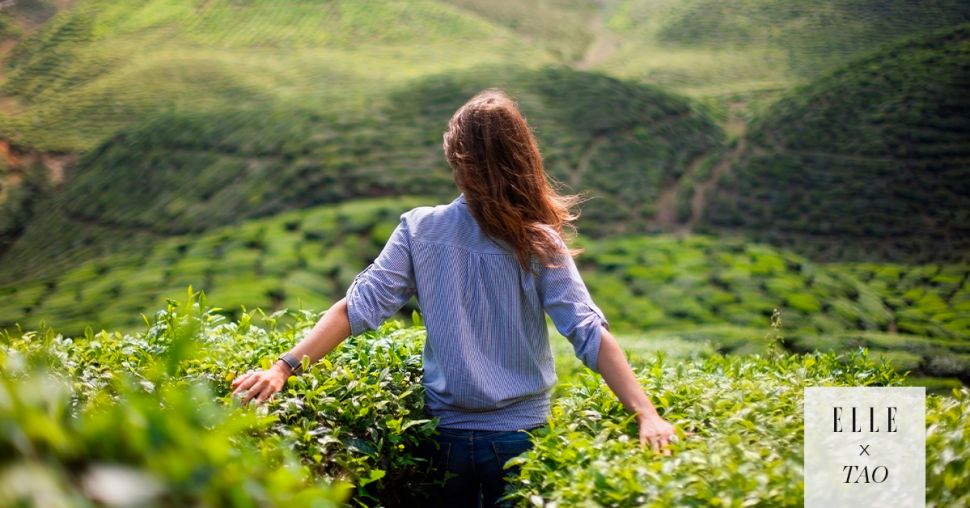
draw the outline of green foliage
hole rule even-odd
[[[966,420],[966,415],[970,413],[970,392],[966,387],[952,390],[952,397],[944,397],[932,396],[927,398],[927,413],[926,417],[927,429],[926,443],[927,455],[927,473],[926,498],[928,507],[966,506],[970,501],[970,476],[968,472],[970,452],[970,427]]]
[[[203,322],[196,302],[170,307],[158,315],[151,330],[138,337],[104,333],[71,340],[47,330],[0,337],[0,487],[0,504],[7,506],[100,506],[107,505],[248,507],[297,505],[310,506],[337,506],[346,496],[346,487],[323,484],[287,449],[287,442],[267,432],[272,420],[217,403],[211,387],[185,376],[176,366],[187,358]],[[253,440],[254,433],[267,434],[263,439]]]
[[[864,345],[883,354],[899,368],[918,375],[970,379],[970,366],[963,357],[970,330],[966,265],[818,264],[792,253],[757,244],[695,236],[681,239],[669,236],[622,236],[592,241],[582,236],[579,243],[586,251],[577,259],[588,287],[616,331],[644,336],[644,340],[669,339],[706,346],[723,353],[767,353],[763,335],[775,307],[783,316],[780,345],[791,351],[844,350]],[[150,312],[190,284],[205,291],[225,316],[239,317],[241,308],[312,308],[327,305],[344,294],[353,277],[378,254],[401,212],[413,207],[438,203],[436,198],[362,200],[289,212],[195,235],[182,235],[151,243],[151,250],[132,249],[82,263],[58,276],[45,278],[33,283],[0,288],[8,305],[0,309],[0,326],[36,328],[42,321],[68,333],[82,333],[85,327],[130,329],[141,324],[137,314]],[[411,301],[400,315],[406,319],[417,306]]]
[[[428,436],[435,430],[434,420],[422,413],[423,391],[420,385],[424,334],[422,328],[396,329],[392,323],[377,332],[354,338],[309,373],[291,380],[282,396],[270,406],[270,413],[277,419],[272,431],[292,440],[298,453],[307,458],[314,473],[325,478],[346,478],[360,485],[359,499],[400,505],[419,500],[424,463],[413,456],[421,438]]]
[[[808,74],[843,63],[864,48],[876,47],[901,36],[952,26],[970,20],[970,8],[963,2],[955,0],[919,4],[902,0],[864,0],[860,1],[826,0],[813,2],[810,9],[799,0],[700,0],[691,2],[676,11],[660,31],[659,38],[672,44],[688,46],[733,46],[747,49],[766,46],[784,49],[789,56],[788,67],[801,74]]]
[[[602,30],[598,32],[600,45],[589,48],[593,68],[658,84],[723,108],[736,108],[743,118],[760,111],[784,94],[789,87],[818,77],[829,70],[896,38],[922,33],[937,28],[951,27],[970,20],[970,8],[959,0],[914,3],[903,0],[821,0],[810,2],[795,0],[619,0],[606,3],[602,14]]]
[[[619,327],[632,329],[689,328],[701,324],[730,324],[742,327],[760,328],[768,325],[774,308],[782,309],[786,330],[802,333],[821,333],[850,329],[888,331],[892,316],[878,293],[848,274],[831,270],[797,255],[763,245],[701,237],[650,236],[646,237],[618,237],[585,243],[585,254],[579,258],[584,278],[609,319],[614,320]]]
[[[886,263],[845,263],[830,266],[835,270],[853,276],[875,290],[889,308],[895,310],[894,321],[896,328],[910,333],[957,337],[970,337],[970,321],[964,313],[970,309],[970,284],[968,280],[970,269],[965,264],[955,265],[928,264],[915,266]]]
[[[50,330],[0,335],[0,452],[0,501],[50,505],[39,496],[82,507],[105,502],[101,482],[120,481],[153,506],[224,506],[331,505],[346,493],[345,482],[356,486],[353,502],[366,505],[415,505],[426,480],[421,462],[414,454],[417,441],[432,434],[435,422],[424,415],[420,352],[424,334],[422,327],[402,328],[396,322],[349,340],[259,409],[233,409],[228,383],[241,371],[267,363],[305,334],[318,315],[310,311],[248,312],[231,322],[190,292],[188,299],[173,300],[146,322],[146,330],[133,334],[102,332],[68,339]],[[759,503],[784,506],[801,504],[802,432],[800,405],[804,386],[898,385],[906,381],[886,362],[874,362],[866,352],[730,357],[709,353],[675,358],[646,349],[634,354],[632,361],[641,383],[663,416],[679,426],[681,440],[672,457],[662,458],[634,444],[635,422],[598,377],[586,369],[560,372],[567,384],[559,386],[548,430],[536,434],[534,449],[515,460],[523,466],[510,496],[524,506],[555,502],[561,505],[661,506]],[[927,398],[927,502],[932,506],[960,504],[967,499],[965,413],[970,407],[970,392],[964,389]]]
[[[33,216],[37,203],[43,200],[44,195],[49,191],[50,187],[43,172],[40,167],[29,167],[25,169],[12,168],[0,158],[0,254],[4,253],[14,241],[29,225]]]
[[[355,498],[360,502],[400,505],[421,496],[408,492],[421,484],[423,462],[413,456],[419,439],[434,432],[434,421],[423,414],[423,391],[420,385],[423,328],[402,329],[392,321],[378,332],[355,337],[299,378],[292,378],[283,392],[258,411],[229,411],[232,401],[223,397],[224,405],[214,404],[214,394],[228,394],[230,381],[246,370],[268,364],[295,343],[315,322],[316,315],[308,311],[281,311],[267,316],[261,312],[246,313],[233,323],[207,305],[207,299],[191,294],[182,301],[172,300],[148,322],[147,330],[133,335],[104,332],[68,339],[49,330],[4,335],[0,357],[13,364],[39,364],[45,372],[58,372],[72,387],[59,403],[66,408],[79,407],[103,423],[128,410],[115,427],[101,429],[92,439],[105,439],[112,431],[129,433],[132,440],[144,439],[137,419],[156,419],[166,439],[176,439],[169,458],[153,458],[153,449],[144,449],[145,458],[131,458],[135,466],[154,459],[177,470],[170,474],[190,475],[197,490],[210,481],[211,497],[250,481],[259,486],[261,470],[254,463],[268,467],[288,461],[271,487],[281,490],[265,494],[255,491],[245,499],[281,505],[296,480],[287,480],[287,471],[297,472],[334,485],[349,483],[357,486]],[[203,460],[232,461],[249,448],[236,450],[236,444],[261,451],[251,462],[241,462],[222,473],[226,483],[216,484]],[[175,462],[179,453],[201,454],[199,466]],[[59,460],[91,453],[93,462],[112,460],[82,448]],[[200,420],[195,428],[170,416],[169,412]],[[319,500],[338,499],[343,488],[335,488],[334,493]],[[300,460],[299,467],[289,454],[277,455],[291,449]],[[197,408],[206,419],[185,410],[187,406]],[[199,440],[197,434],[210,428],[206,440]],[[236,499],[228,499],[235,506],[249,506]],[[219,434],[218,421],[230,430]],[[221,497],[207,502],[222,506]],[[173,484],[172,490],[188,488]]]
[[[242,4],[217,2],[201,5],[188,1],[83,0],[60,13],[16,47],[7,61],[2,93],[24,104],[30,113],[7,116],[0,124],[4,137],[44,150],[81,151],[91,148],[124,127],[157,113],[176,110],[191,114],[202,111],[211,113],[234,107],[297,104],[360,106],[408,78],[499,61],[507,55],[519,55],[519,62],[549,62],[548,54],[507,29],[439,2],[423,0],[404,3],[384,0],[365,3],[350,1],[325,2],[262,0]]]
[[[5,257],[0,278],[23,278],[103,252],[116,250],[119,242],[146,246],[162,236],[191,233],[288,210],[369,197],[411,195],[450,197],[457,193],[441,147],[441,136],[448,118],[466,100],[487,86],[503,86],[516,97],[539,138],[548,171],[554,178],[589,195],[580,227],[591,236],[651,230],[652,203],[665,183],[677,179],[689,158],[719,145],[723,136],[710,118],[679,97],[650,86],[562,68],[481,67],[469,71],[429,77],[398,88],[384,100],[350,114],[338,108],[274,107],[273,103],[231,111],[159,114],[105,143],[79,160],[77,175],[66,188],[41,206],[44,217],[34,220]]]
[[[68,333],[80,333],[89,325],[98,328],[127,327],[140,324],[139,313],[148,313],[164,303],[166,298],[180,296],[188,284],[205,291],[229,315],[238,316],[241,307],[274,309],[323,306],[345,292],[353,276],[377,256],[401,213],[415,206],[433,204],[434,200],[415,197],[395,200],[381,199],[354,202],[280,214],[268,219],[254,220],[241,225],[214,229],[206,234],[177,236],[143,246],[118,248],[114,254],[80,264],[56,277],[46,278],[40,283],[5,287],[0,292],[9,303],[0,310],[0,326],[9,326],[16,322],[35,328],[42,320]]]
[[[597,4],[583,0],[536,0],[525,2],[514,0],[444,0],[445,2],[467,10],[510,29],[526,39],[547,48],[562,63],[568,63],[581,59],[588,46],[592,43],[595,35],[589,25],[589,16],[596,16]]]
[[[693,361],[671,361],[660,354],[637,365],[640,383],[651,396],[663,417],[677,425],[680,442],[672,446],[673,455],[665,458],[635,444],[636,424],[599,378],[587,371],[576,376],[554,403],[549,429],[534,436],[535,448],[515,460],[521,467],[511,496],[524,506],[802,506],[803,500],[802,466],[803,462],[803,389],[808,386],[845,386],[898,385],[904,380],[885,363],[871,360],[863,349],[847,355],[824,354],[730,357],[716,355]],[[932,506],[961,505],[970,493],[965,477],[967,425],[962,415],[970,406],[970,392],[965,388],[949,395],[927,397],[927,503]]]

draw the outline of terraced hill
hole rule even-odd
[[[549,63],[550,58],[508,29],[436,1],[320,2],[263,0],[242,6],[219,2],[198,5],[194,2],[82,0],[56,17],[17,46],[6,61],[5,78],[0,93],[7,105],[0,131],[6,140],[46,151],[76,151],[90,149],[115,132],[154,113],[168,111],[217,111],[230,107],[291,103],[317,106],[338,104],[353,108],[416,76],[508,60],[514,54],[517,62]]]
[[[753,124],[737,157],[720,181],[704,211],[705,231],[741,231],[751,236],[796,249],[818,259],[926,260],[931,259],[966,260],[970,252],[970,24],[909,40],[864,57],[808,85],[796,88]]]
[[[455,191],[439,145],[444,124],[457,105],[482,88],[501,85],[515,95],[538,134],[550,172],[568,187],[590,194],[580,227],[589,251],[580,263],[591,288],[617,329],[646,343],[681,343],[728,352],[756,351],[773,308],[782,309],[785,345],[793,351],[869,346],[900,366],[923,375],[970,379],[968,258],[970,243],[970,155],[967,151],[968,25],[925,35],[857,57],[884,41],[965,21],[970,4],[945,0],[916,8],[907,2],[753,0],[722,2],[703,0],[378,1],[203,3],[174,1],[34,0],[0,11],[0,328],[46,320],[71,334],[86,327],[131,326],[131,318],[194,285],[230,314],[240,307],[322,306],[338,294],[379,249],[402,209],[451,198]],[[890,259],[898,263],[823,265],[788,251],[744,242],[747,237],[772,242],[819,260]],[[725,238],[642,236],[663,231],[717,233]]]
[[[815,79],[828,70],[896,38],[970,21],[970,5],[959,0],[925,2],[861,0],[818,0],[810,2],[794,0],[616,0],[603,2],[605,8],[593,24],[595,40],[583,62],[593,68],[667,87],[689,96],[712,101],[725,109],[739,103],[745,116],[761,110],[791,86]]]
[[[833,269],[767,246],[698,236],[685,239],[662,236],[617,236],[599,240],[581,239],[587,250],[578,261],[586,282],[616,331],[638,338],[630,343],[694,344],[714,350],[739,353],[763,351],[766,327],[775,308],[782,310],[782,332],[791,350],[854,348],[865,344],[904,368],[927,375],[970,378],[970,266],[930,265],[915,267],[846,264]],[[121,243],[117,252],[84,262],[60,275],[0,289],[0,329],[18,323],[34,329],[43,321],[70,335],[86,328],[125,328],[140,324],[131,320],[184,293],[187,285],[206,290],[209,300],[237,317],[241,309],[322,308],[343,295],[355,275],[378,254],[401,212],[415,206],[439,203],[439,199],[428,197],[402,200],[383,198],[297,210],[195,234],[179,235],[127,249]],[[401,313],[406,317],[417,307],[412,303]]]
[[[586,206],[584,227],[592,236],[658,230],[651,222],[659,189],[678,178],[690,159],[719,146],[724,136],[708,117],[681,98],[652,87],[564,68],[533,70],[501,67],[430,77],[391,93],[385,101],[351,117],[321,110],[256,108],[228,113],[160,115],[140,127],[118,135],[79,161],[73,179],[48,202],[4,259],[8,262],[0,272],[5,280],[34,276],[80,260],[88,253],[114,249],[122,238],[150,241],[158,236],[195,232],[247,218],[313,205],[366,197],[416,194],[443,197],[453,195],[455,187],[441,149],[441,135],[452,112],[477,91],[489,86],[503,86],[516,96],[537,133],[551,174],[572,188],[587,191],[591,198]]]
[[[183,233],[225,223],[232,208],[257,215],[349,197],[397,192],[435,192],[443,164],[433,151],[441,121],[463,97],[488,84],[506,84],[521,94],[539,125],[547,108],[557,108],[540,129],[555,176],[605,198],[588,204],[588,219],[603,233],[677,229],[700,209],[690,192],[699,185],[711,186],[706,173],[723,154],[719,133],[708,124],[721,121],[728,137],[741,136],[749,98],[722,93],[761,89],[766,82],[791,84],[801,77],[779,61],[803,55],[808,40],[839,40],[847,55],[891,36],[959,21],[965,8],[949,1],[915,11],[899,4],[888,10],[830,0],[807,9],[782,0],[729,3],[674,2],[547,0],[527,3],[466,0],[401,2],[286,2],[263,0],[246,5],[86,0],[75,2],[22,2],[3,19],[26,28],[9,37],[20,41],[5,60],[0,95],[0,136],[34,165],[8,164],[0,171],[0,256],[24,233],[0,272],[26,275],[58,266],[51,258],[97,247],[105,227],[128,236],[152,236],[161,231]],[[700,98],[716,96],[720,102],[704,104],[715,116],[705,118],[673,96],[593,77],[534,71],[553,61],[662,84]],[[42,200],[47,188],[68,182],[51,203]],[[430,96],[441,101],[435,116],[422,114]],[[765,34],[767,21],[782,21],[785,30]],[[243,166],[252,179],[228,184]],[[683,81],[669,63],[695,74]],[[637,67],[648,57],[660,74]],[[25,251],[41,258],[27,268]],[[840,35],[848,22],[859,36]],[[490,63],[515,64],[509,73]],[[57,5],[65,9],[45,23]],[[758,68],[783,73],[765,77]],[[79,151],[83,162],[71,164]]]

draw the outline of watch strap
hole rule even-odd
[[[293,355],[287,352],[282,355],[278,358],[289,366],[292,374],[298,374],[302,367],[302,363]]]

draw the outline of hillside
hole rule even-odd
[[[690,96],[715,98],[726,105],[734,101],[751,102],[749,112],[758,110],[793,85],[815,79],[830,69],[846,63],[860,54],[900,37],[956,25],[970,20],[970,5],[959,0],[916,2],[901,0],[821,0],[810,2],[790,0],[615,0],[606,2],[602,23],[604,31],[593,67],[671,88]]]
[[[450,199],[456,192],[441,151],[441,132],[454,109],[480,89],[496,85],[512,92],[537,133],[550,174],[567,189],[587,194],[579,227],[588,253],[580,261],[585,278],[618,330],[652,343],[658,339],[723,352],[760,351],[756,341],[776,307],[781,310],[786,347],[793,351],[867,346],[919,375],[970,379],[967,262],[969,242],[968,27],[925,32],[963,19],[964,6],[945,1],[918,12],[896,1],[882,11],[870,5],[827,0],[808,9],[787,1],[710,2],[542,0],[534,3],[465,0],[326,4],[262,0],[246,4],[82,0],[78,2],[37,2],[0,14],[6,42],[0,97],[0,327],[48,321],[73,334],[87,327],[126,327],[191,284],[233,315],[245,308],[320,306],[343,293],[351,277],[377,254],[398,213],[410,207]],[[873,46],[906,32],[928,33],[867,52]]]
[[[195,2],[83,0],[58,15],[14,48],[5,65],[5,77],[0,92],[9,105],[0,132],[9,141],[47,151],[84,151],[123,127],[161,111],[214,112],[229,107],[290,103],[312,105],[339,104],[354,108],[404,81],[422,75],[508,60],[508,55],[518,55],[519,61],[541,63],[550,60],[512,31],[445,4],[432,1],[400,2],[385,0],[366,3],[261,0],[241,7],[219,1],[196,6]]]
[[[820,260],[967,260],[970,246],[970,24],[909,40],[868,55],[809,84],[795,89],[753,123],[729,170],[725,172],[704,211],[702,232],[736,232],[795,249]]]
[[[254,108],[230,112],[162,115],[113,137],[78,161],[73,178],[37,208],[41,210],[4,258],[0,280],[20,280],[50,273],[90,256],[116,249],[119,241],[150,242],[169,235],[195,232],[245,219],[313,205],[338,202],[364,197],[410,195],[452,196],[455,187],[441,149],[441,133],[454,110],[477,91],[489,86],[502,86],[516,96],[538,135],[549,172],[570,188],[585,191],[591,199],[584,208],[583,228],[592,236],[660,230],[652,221],[660,189],[677,179],[693,157],[719,147],[724,136],[711,120],[683,99],[653,87],[565,68],[527,69],[505,67],[487,68],[420,79],[390,93],[386,99],[350,117],[334,110]]]
[[[363,196],[398,194],[446,195],[448,184],[436,139],[444,121],[460,101],[486,85],[505,85],[519,96],[544,145],[551,172],[573,188],[590,192],[584,229],[594,236],[621,233],[688,230],[698,222],[722,168],[739,154],[725,148],[723,138],[744,140],[747,119],[786,87],[818,74],[795,70],[790,63],[814,51],[840,61],[890,37],[958,22],[965,14],[962,4],[943,2],[916,11],[894,1],[890,10],[829,0],[807,8],[785,1],[709,2],[544,0],[530,3],[465,0],[407,2],[285,2],[262,0],[246,4],[83,0],[78,2],[22,2],[2,17],[10,25],[0,87],[0,132],[7,156],[0,163],[0,280],[27,280],[113,248],[119,237],[149,243],[156,237],[198,231],[248,217]],[[709,233],[732,230],[736,212],[711,219]],[[806,243],[802,252],[815,255],[832,242],[827,236]],[[868,200],[841,195],[850,211],[868,207]],[[887,255],[899,260],[925,260],[898,249]],[[840,51],[809,46],[818,40],[835,41]],[[770,191],[754,181],[745,183],[759,196]],[[854,251],[829,256],[851,260]]]

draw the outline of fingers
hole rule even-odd
[[[240,404],[243,406],[247,405],[253,399],[264,391],[268,385],[268,382],[262,379],[258,380],[259,381],[254,381],[251,387],[247,390],[245,394],[240,401]]]
[[[265,402],[275,394],[279,390],[272,385],[268,385],[255,397],[255,404],[259,405]]]
[[[232,392],[232,396],[235,396],[250,389],[259,380],[259,376],[255,373],[249,373],[242,378],[236,386],[235,390]]]
[[[642,434],[640,437],[641,446],[645,446],[649,444],[652,450],[656,453],[660,453],[666,456],[672,455],[672,451],[670,450],[670,446],[673,442],[672,438],[674,435],[672,434],[668,436],[657,434]]]
[[[255,372],[251,370],[235,378],[231,384],[233,388],[237,387],[241,383],[252,376]]]
[[[278,383],[274,383],[273,378],[264,371],[253,373],[240,380],[237,387],[232,393],[233,398],[241,394],[240,405],[245,406],[251,401],[258,405],[263,403],[280,390],[282,386],[277,386]]]
[[[669,436],[666,436],[660,439],[660,443],[661,453],[666,456],[671,456],[672,452],[670,448],[671,441]]]

